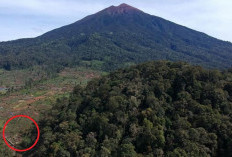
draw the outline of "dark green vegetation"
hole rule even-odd
[[[84,67],[70,68],[65,68],[58,73],[52,72],[48,72],[45,68],[45,70],[40,67],[36,67],[27,69],[19,70],[14,70],[8,71],[4,70],[0,70],[0,87],[7,87],[9,90],[0,90],[0,135],[2,132],[3,126],[8,119],[14,115],[27,115],[33,118],[38,121],[40,113],[51,108],[51,104],[54,104],[58,98],[68,97],[74,86],[77,85],[86,86],[87,82],[93,78],[99,77],[100,75],[104,74],[103,72],[85,68]],[[12,121],[12,126],[8,125],[8,128],[6,132],[7,139],[13,143],[16,147],[21,149],[26,148],[16,145],[21,141],[23,136],[22,133],[23,133],[32,126],[23,118],[19,119],[15,119],[18,121]],[[12,157],[13,153],[4,143],[2,137],[0,140],[0,157]]]
[[[190,156],[197,157],[215,156],[232,157],[232,71],[228,71],[222,72],[210,70],[206,70],[200,67],[194,66],[184,63],[160,62],[150,62],[122,70],[119,70],[99,79],[95,79],[89,82],[85,89],[77,85],[71,94],[70,98],[58,99],[51,110],[46,113],[43,120],[39,123],[42,135],[38,146],[28,153],[34,156],[120,156],[126,157],[141,156],[165,156],[176,157],[182,156],[186,157]],[[26,140],[23,145],[30,145],[30,140]],[[32,137],[36,136],[32,132]]]
[[[231,43],[218,40],[207,35],[176,24],[158,17],[147,14],[135,8],[123,4],[117,7],[110,7],[93,15],[87,17],[70,25],[54,30],[36,38],[30,39],[24,39],[13,41],[0,43],[0,67],[8,70],[18,68],[27,68],[36,65],[47,65],[55,70],[64,67],[76,65],[86,66],[103,70],[110,70],[119,68],[124,66],[151,60],[159,60],[186,61],[193,64],[198,64],[208,68],[226,68],[231,67],[232,53],[232,45]]]

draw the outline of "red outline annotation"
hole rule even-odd
[[[3,130],[3,138],[5,142],[8,147],[15,151],[22,152],[28,151],[29,150],[33,148],[34,146],[35,148],[35,146],[39,140],[40,134],[39,126],[38,125],[35,121],[35,120],[28,116],[24,115],[18,115],[11,117],[5,124]],[[19,118],[17,117],[22,117],[27,118],[32,121],[35,125],[37,129],[37,137],[35,142],[31,147],[24,149],[17,149],[11,146],[7,141],[5,137],[5,131],[6,127],[10,121],[16,118]]]

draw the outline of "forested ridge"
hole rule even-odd
[[[101,78],[90,81],[85,88],[78,86],[75,87],[69,99],[67,98],[57,100],[52,109],[43,115],[43,118],[39,124],[41,131],[41,138],[38,145],[31,151],[23,156],[58,156],[62,157],[75,156],[122,156],[126,157],[137,156],[165,156],[172,157],[185,156],[202,157],[209,156],[228,157],[232,156],[232,71],[229,70],[221,72],[216,70],[207,70],[198,66],[192,66],[186,63],[178,62],[159,61],[157,62],[150,62],[124,69],[119,70]],[[31,144],[29,139],[34,138],[27,138],[22,145],[26,146]],[[36,136],[32,132],[31,137]]]
[[[214,68],[223,69],[231,67],[232,53],[232,43],[216,39],[205,34],[174,23],[166,20],[159,17],[150,15],[128,5],[123,4],[117,7],[112,6],[72,24],[53,30],[35,38],[29,39],[22,39],[14,41],[4,42],[0,42],[0,67],[7,70],[16,69],[24,69],[33,66],[41,65],[46,66],[51,66],[59,69],[63,67],[81,66],[85,66],[100,70],[109,71],[135,64],[147,61],[158,60],[185,61],[193,64],[197,64],[209,68]]]

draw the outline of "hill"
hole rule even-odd
[[[194,66],[184,63],[160,62],[151,62],[125,69],[119,70],[101,78],[90,81],[85,89],[77,85],[69,98],[59,99],[52,109],[44,115],[44,119],[40,121],[41,133],[42,133],[39,145],[29,154],[35,156],[122,156],[126,157],[139,156],[182,156],[186,157],[191,156],[195,157],[204,156],[231,156],[232,138],[232,73],[207,70],[200,67]],[[27,139],[24,145],[30,145]],[[32,137],[36,136],[32,132]]]
[[[146,61],[157,60],[186,61],[193,64],[197,64],[209,68],[217,68],[222,69],[231,67],[232,53],[232,43],[216,39],[205,34],[179,25],[156,16],[149,15],[138,9],[132,7],[126,4],[123,4],[117,7],[112,6],[72,24],[56,29],[36,38],[30,39],[22,39],[14,41],[0,43],[0,67],[10,71],[10,69],[27,68],[36,65],[45,65],[57,68],[77,65],[90,67],[108,71],[129,65]]]

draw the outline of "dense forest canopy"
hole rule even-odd
[[[222,69],[231,67],[232,53],[232,43],[216,39],[205,34],[176,24],[158,17],[150,15],[130,6],[124,4],[117,7],[112,6],[97,13],[74,23],[54,30],[36,38],[30,39],[24,39],[13,41],[0,43],[0,67],[8,70],[18,68],[27,68],[36,65],[46,65],[58,68],[62,67],[81,66],[85,66],[109,71],[129,65],[139,63],[146,61],[157,60],[186,61],[193,64],[197,64],[209,68],[217,68]]]
[[[146,63],[129,68],[119,70],[101,78],[93,80],[84,88],[76,85],[69,99],[59,99],[52,109],[44,115],[44,119],[40,121],[41,135],[40,143],[28,154],[23,155],[44,156],[58,156],[62,157],[77,156],[122,156],[126,157],[139,156],[166,156],[173,157],[182,156],[187,157],[192,156],[196,157],[211,156],[232,156],[232,71],[227,71],[221,72],[214,70],[206,70],[198,66],[191,66],[186,63],[178,63],[172,62],[161,61]],[[30,145],[30,140],[25,140],[24,145]]]

